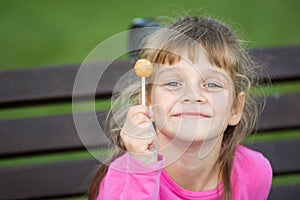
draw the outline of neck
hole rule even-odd
[[[172,179],[180,186],[185,189],[192,191],[199,191],[210,190],[216,188],[220,181],[220,167],[218,161],[219,154],[221,147],[222,141],[222,137],[215,138],[208,141],[194,142],[191,144],[181,141],[170,140],[162,135],[164,134],[159,134],[160,147],[160,151],[164,156],[166,161],[166,165],[165,170]]]

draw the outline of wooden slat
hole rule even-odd
[[[294,184],[296,185],[281,186],[273,187],[271,190],[268,200],[294,200],[299,199],[300,195],[300,184]]]
[[[89,181],[96,166],[101,163],[95,159],[92,160],[71,161],[39,165],[24,166],[5,168],[0,168],[0,175],[1,179],[0,186],[0,199],[6,200],[13,199],[15,200],[20,199],[38,199],[48,197],[55,197],[80,194],[85,194],[87,191]]]
[[[0,157],[21,154],[25,154],[41,152],[76,149],[83,149],[84,147],[75,127],[72,115],[62,115],[60,116],[53,116],[34,118],[23,119],[4,121],[0,121]],[[99,131],[94,129],[95,126],[91,125],[92,121],[90,120],[92,116],[89,114],[80,114],[85,120],[84,125],[85,132],[80,134],[85,137],[85,143],[89,147],[95,146],[100,147],[107,146],[108,141],[104,134],[99,133]],[[104,129],[103,123],[104,123],[106,116],[105,112],[97,113],[98,119]]]
[[[28,100],[36,100],[50,98],[61,98],[70,97],[75,76],[78,69],[78,65],[68,65],[68,66],[41,68],[24,69],[12,70],[4,71],[0,73],[0,84],[7,86],[0,89],[0,95],[1,103],[12,102],[22,102]]]
[[[277,81],[288,80],[299,80],[300,76],[300,45],[296,46],[278,47],[271,48],[255,49],[250,51],[251,55],[253,55],[262,65],[266,71],[269,75],[273,82]],[[262,74],[263,77],[265,77],[265,74]]]
[[[0,85],[4,86],[6,87],[1,87],[0,94],[0,107],[8,107],[13,103],[22,105],[26,103],[26,101],[36,101],[35,103],[46,101],[46,103],[56,100],[62,99],[65,100],[71,100],[74,83],[76,75],[80,66],[78,65],[70,65],[66,66],[61,66],[26,69],[10,70],[0,72]],[[89,73],[85,80],[96,80],[99,78],[95,72],[99,72],[99,69],[106,69],[103,74],[99,82],[99,86],[97,89],[97,95],[104,95],[111,94],[113,89],[114,85],[122,75],[130,69],[133,64],[133,60],[131,60],[116,61],[109,65],[105,62],[88,65],[91,73]]]
[[[268,158],[271,163],[273,171],[274,174],[295,173],[300,173],[300,161],[299,156],[300,138],[295,139],[275,141],[260,142],[252,144],[248,144],[245,146],[247,146],[262,153],[263,153],[264,156]]]
[[[300,126],[300,119],[299,115],[300,111],[300,94],[289,94],[291,95],[271,96],[267,98],[267,99],[265,108],[258,122],[258,130],[261,131],[268,131],[273,130],[288,129],[299,128]]]

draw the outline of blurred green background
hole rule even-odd
[[[23,67],[34,67],[74,63],[80,63],[97,44],[115,34],[127,30],[133,19],[137,17],[151,17],[168,16],[173,17],[180,16],[187,12],[194,15],[208,15],[219,18],[232,25],[240,34],[243,38],[250,42],[248,48],[260,47],[279,46],[295,44],[300,44],[300,28],[299,24],[300,14],[300,0],[254,0],[250,1],[242,0],[150,0],[146,1],[140,0],[121,1],[113,0],[108,1],[100,0],[6,0],[0,0],[0,50],[1,70]]]

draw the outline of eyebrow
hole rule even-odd
[[[229,74],[225,74],[227,73],[221,70],[210,69],[206,72],[211,73],[222,76],[223,77],[227,80],[231,80],[231,76],[230,78]]]
[[[172,67],[162,66],[165,68],[161,70],[158,74],[158,76],[162,76],[160,75],[171,71],[172,72],[178,73],[177,72],[173,70],[177,68],[176,67]]]
[[[204,72],[200,72],[200,69],[199,71],[197,70],[201,75],[202,73],[202,76],[205,76],[205,74],[214,74],[220,76],[222,76],[226,81],[230,81],[231,79],[231,78],[228,73],[227,75],[226,72],[220,69],[208,69],[208,70]],[[174,70],[178,69],[174,66],[174,67],[165,66],[161,66],[165,68],[163,69],[159,72],[158,77],[162,75],[163,74],[170,72],[179,73]]]

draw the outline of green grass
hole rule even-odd
[[[0,120],[10,120],[24,118],[38,117],[45,116],[57,115],[68,114],[72,114],[72,104],[70,103],[59,103],[61,104],[57,104],[38,106],[33,106],[17,108],[1,109],[0,110]],[[94,102],[85,102],[77,103],[76,106],[76,112],[74,109],[74,113],[85,112],[91,111],[94,109],[97,111],[101,111],[108,110],[110,107],[111,102],[110,99],[106,99],[108,100],[97,100]]]
[[[186,1],[178,0],[168,0],[162,1],[158,0],[144,1],[137,0],[123,1],[113,0],[109,1],[89,0],[34,0],[18,1],[0,0],[0,58],[1,62],[0,69],[7,69],[23,67],[33,67],[71,63],[80,63],[96,45],[115,34],[127,30],[132,20],[137,17],[152,17],[167,16],[176,17],[187,13],[199,15],[209,15],[221,19],[230,24],[237,30],[243,39],[251,42],[247,44],[248,48],[296,44],[300,44],[300,27],[298,23],[300,16],[300,2],[296,0],[255,0],[249,1],[231,0],[227,1],[213,0],[190,0]],[[126,44],[120,44],[120,48],[125,48]]]
[[[21,166],[32,165],[45,164],[59,162],[64,161],[70,161],[83,160],[92,159],[94,154],[95,155],[100,158],[101,157],[107,156],[109,153],[108,149],[95,149],[90,152],[86,150],[76,151],[64,153],[53,153],[40,155],[32,156],[26,156],[11,158],[7,158],[1,159],[0,164],[0,168],[8,167]]]
[[[261,87],[257,88],[253,88],[253,91],[252,91],[254,95],[258,95],[259,96],[263,94],[266,96],[277,95],[283,95],[296,93],[300,93],[300,80],[296,80],[298,81],[285,82],[281,83],[275,83],[268,85],[262,85]]]
[[[245,143],[252,143],[269,141],[288,140],[299,138],[300,138],[300,129],[293,129],[295,130],[290,130],[274,131],[266,133],[264,133],[264,132],[251,135],[245,140]]]
[[[300,174],[294,174],[292,175],[283,175],[274,177],[272,182],[272,186],[276,187],[277,186],[284,186],[289,185],[300,184]]]

